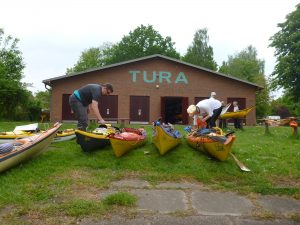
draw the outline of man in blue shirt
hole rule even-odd
[[[108,83],[103,85],[95,84],[88,84],[74,91],[74,92],[69,98],[69,103],[72,110],[75,114],[76,119],[78,120],[78,124],[77,125],[78,129],[86,131],[86,129],[88,125],[88,109],[94,113],[97,119],[98,123],[102,124],[106,123],[105,122],[101,115],[99,111],[98,104],[98,102],[101,96],[105,95],[109,95],[113,92],[113,88],[111,84]]]

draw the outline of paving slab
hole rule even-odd
[[[148,188],[152,186],[149,183],[149,182],[141,180],[133,179],[125,179],[123,180],[112,182],[112,186],[115,187],[123,187],[140,188]]]
[[[84,219],[76,224],[83,225],[299,225],[300,223],[287,220],[278,220],[280,219],[272,220],[273,219],[267,220],[263,220],[239,218],[233,218],[226,216],[185,216],[185,217],[165,215],[154,215],[150,217],[148,216],[138,216],[135,218],[128,218],[116,215],[109,219],[97,220],[88,219]]]
[[[186,196],[184,191],[178,190],[150,190],[134,189],[136,190],[131,190],[131,193],[136,195],[138,197],[138,201],[137,206],[138,210],[147,210],[155,212],[164,213],[168,213],[187,210],[188,209],[187,200]]]
[[[214,192],[200,191],[196,191],[191,194],[192,207],[196,209],[199,214],[204,215],[226,215],[235,216],[250,215],[253,208],[253,205],[249,199],[243,197],[231,192]]]
[[[142,217],[131,219],[126,218],[118,216],[113,217],[110,219],[94,221],[90,220],[83,220],[78,224],[81,225],[120,225],[118,224],[127,225],[234,225],[234,223],[229,219],[230,218],[213,216],[214,217],[208,216],[195,216],[181,217],[177,216],[159,215],[155,215],[157,216],[147,217]]]
[[[259,195],[252,199],[253,203],[246,197],[238,195],[232,192],[210,191],[201,185],[187,182],[180,183],[174,182],[164,182],[157,185],[150,185],[147,181],[131,179],[121,180],[113,183],[110,189],[103,190],[99,193],[100,199],[106,196],[118,192],[123,191],[136,195],[138,198],[137,205],[134,209],[136,213],[129,216],[117,214],[111,215],[111,219],[98,219],[94,220],[86,218],[77,223],[81,225],[108,225],[112,224],[137,225],[143,224],[144,225],[202,225],[280,225],[300,225],[300,222],[290,219],[291,214],[300,212],[300,201],[285,197],[271,196],[263,196]],[[277,215],[273,218],[258,218],[252,214],[256,209],[269,211]]]
[[[80,225],[150,225],[151,223],[151,221],[144,218],[138,218],[130,219],[125,217],[117,216],[113,216],[109,219],[102,219],[104,220],[96,219],[84,219],[76,224]]]
[[[234,225],[234,224],[230,219],[226,217],[210,216],[190,216],[186,217],[166,216],[160,216],[156,218],[151,219],[153,220],[152,221],[151,225]]]
[[[259,196],[257,200],[258,204],[262,206],[265,209],[272,212],[277,213],[284,213],[282,214],[289,213],[300,213],[300,201],[295,201],[297,200],[282,197],[274,196]]]
[[[155,186],[156,188],[160,188],[163,189],[161,188],[174,189],[206,189],[203,185],[190,183],[183,183],[167,182],[163,182],[165,183],[161,183]]]
[[[279,219],[273,220],[264,220],[246,219],[237,219],[235,223],[235,225],[298,225],[300,224],[289,220],[277,220]]]

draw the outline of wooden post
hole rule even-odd
[[[294,137],[298,137],[298,124],[296,120],[296,118],[292,117],[291,116],[291,120],[289,124],[293,129],[293,135]]]
[[[270,134],[269,128],[269,124],[268,120],[264,120],[265,124],[265,134]]]
[[[294,137],[298,137],[298,126],[294,127],[293,128],[293,135]]]

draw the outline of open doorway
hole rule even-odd
[[[181,124],[183,123],[182,118],[182,98],[178,97],[167,97],[165,103],[165,120],[167,123],[176,124]]]

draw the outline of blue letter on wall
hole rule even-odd
[[[171,75],[171,73],[169,72],[165,72],[161,71],[159,74],[159,82],[162,83],[164,78],[167,82],[167,83],[171,83],[170,79]]]
[[[182,72],[180,72],[177,77],[175,81],[175,83],[184,82],[186,84],[188,84],[188,81],[184,73]]]
[[[148,83],[152,83],[156,81],[156,75],[157,77],[156,71],[153,71],[152,76],[152,80],[148,80],[147,77],[147,71],[143,71],[143,76],[144,82]]]
[[[140,74],[140,71],[132,70],[134,71],[129,71],[130,74],[132,74],[132,81],[135,82],[136,82],[136,76],[139,72]]]

